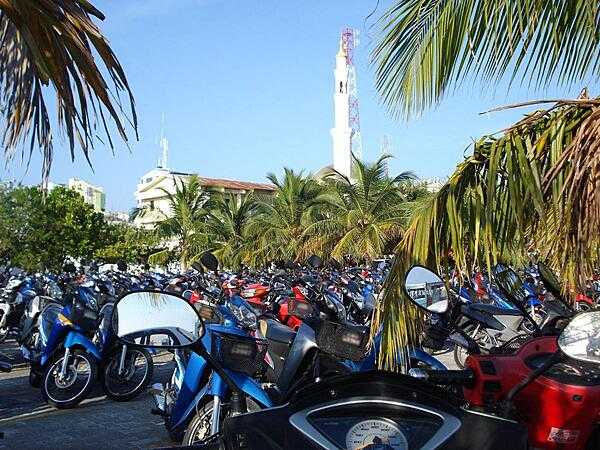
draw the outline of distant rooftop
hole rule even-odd
[[[276,189],[273,185],[264,183],[248,182],[234,180],[211,178],[203,177],[199,177],[202,186],[211,187],[222,187],[230,189],[249,190],[254,190],[273,191]]]

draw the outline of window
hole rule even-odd
[[[154,201],[152,201],[154,200],[150,201],[150,209],[153,210],[155,209]]]

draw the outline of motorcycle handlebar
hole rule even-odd
[[[475,379],[475,376],[473,371],[469,369],[461,370],[445,370],[423,369],[416,368],[414,369],[410,369],[409,374],[414,377],[428,381],[432,383],[441,385],[450,384],[469,385],[473,383]]]

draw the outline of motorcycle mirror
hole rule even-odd
[[[582,361],[596,363],[600,363],[600,311],[589,311],[576,315],[564,329],[558,339],[558,346],[562,352],[571,358]]]
[[[196,261],[193,263],[192,264],[192,268],[201,273],[205,272],[204,271],[204,268],[202,264],[200,262]]]
[[[560,283],[558,279],[552,270],[548,266],[541,262],[538,262],[538,271],[541,279],[544,284],[549,291],[556,297],[560,297]]]
[[[210,252],[203,252],[200,258],[200,262],[201,262],[203,266],[212,271],[216,271],[218,268],[219,263],[217,258]]]
[[[335,270],[341,270],[342,268],[342,266],[336,259],[332,258],[329,263],[332,269],[333,268]]]
[[[161,348],[182,348],[189,347],[201,339],[205,331],[203,321],[194,307],[183,298],[169,293],[154,291],[139,291],[127,294],[118,300],[114,306],[111,324],[114,333],[124,344],[144,347]]]
[[[495,280],[501,288],[513,298],[519,301],[524,301],[523,287],[523,283],[520,277],[514,270],[502,263],[499,263],[494,266],[492,270]]]
[[[409,269],[405,276],[404,285],[405,294],[419,307],[428,311],[441,314],[446,312],[449,306],[448,299],[448,291],[444,282],[436,273],[425,267],[419,265],[415,265]]]
[[[320,257],[316,255],[313,255],[309,257],[307,261],[307,264],[314,269],[317,269],[322,266],[322,260]]]

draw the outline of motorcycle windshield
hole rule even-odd
[[[40,336],[44,347],[47,342],[53,327],[58,315],[62,312],[62,307],[55,305],[50,305],[43,311],[40,317],[41,321],[39,329],[40,329]]]

